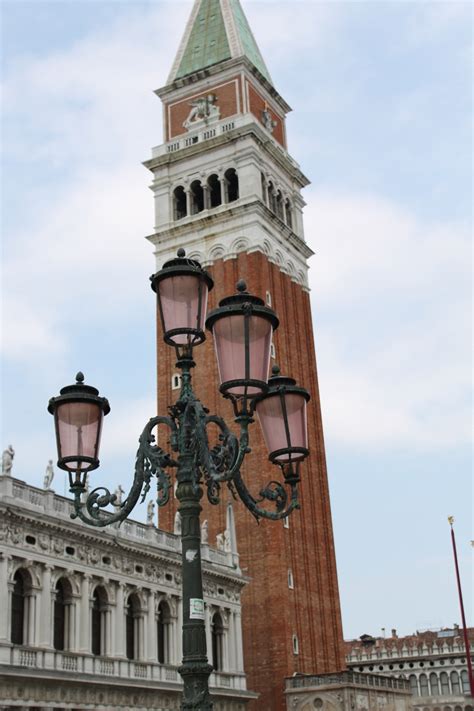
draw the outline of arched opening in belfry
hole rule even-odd
[[[292,207],[291,203],[289,199],[286,199],[285,203],[286,223],[291,230],[293,227],[293,220]]]
[[[276,213],[276,198],[275,189],[273,184],[272,181],[269,181],[268,186],[268,206],[272,211]]]
[[[227,200],[229,203],[235,201],[239,199],[239,182],[237,173],[235,169],[231,168],[225,172],[225,176],[227,184]]]
[[[280,190],[278,190],[276,196],[276,202],[275,200],[276,207],[275,211],[277,215],[282,221],[284,220],[283,207],[283,198],[282,194]]]
[[[261,172],[261,187],[262,199],[265,205],[268,205],[268,200],[267,183],[265,175]]]
[[[222,204],[222,195],[221,184],[219,178],[215,173],[208,178],[207,184],[208,182],[209,200],[209,207],[214,208]]]
[[[196,180],[191,183],[190,189],[191,195],[191,214],[196,214],[204,210],[204,191],[200,181]]]
[[[186,194],[183,186],[179,186],[175,188],[173,193],[174,205],[174,216],[175,220],[179,220],[187,216],[187,207]]]

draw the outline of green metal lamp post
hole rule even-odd
[[[99,448],[103,417],[111,410],[108,401],[100,396],[97,389],[85,384],[83,373],[78,373],[75,384],[62,388],[59,396],[51,399],[47,408],[55,420],[59,467],[68,471],[75,512],[71,516],[93,526],[102,527],[126,520],[140,497],[144,501],[154,476],[157,481],[157,504],[162,507],[168,502],[171,488],[170,470],[175,467],[182,535],[183,660],[179,672],[185,685],[181,710],[211,711],[213,707],[208,682],[213,669],[207,660],[201,561],[200,501],[205,487],[210,504],[218,504],[221,485],[226,484],[234,496],[238,495],[257,520],[262,517],[275,520],[283,519],[298,507],[298,484],[300,480],[300,463],[308,456],[306,410],[309,394],[290,378],[280,376],[278,368],[273,368],[273,376],[268,380],[272,334],[278,326],[278,317],[262,300],[248,293],[244,282],[238,282],[236,294],[222,300],[206,319],[208,293],[213,287],[213,280],[197,261],[186,258],[183,249],[151,278],[151,285],[156,294],[166,343],[175,349],[182,380],[179,398],[169,410],[170,415],[150,418],[139,439],[134,480],[130,491],[114,515],[103,509],[116,502],[116,495],[103,487],[94,488],[82,502],[88,473],[99,466]],[[205,340],[204,326],[213,333],[223,396],[231,401],[239,431],[238,438],[219,416],[211,415],[196,397],[192,388],[193,349]],[[257,414],[272,460],[282,472],[284,482],[273,480],[254,497],[241,477],[240,468],[249,449],[249,428]],[[159,425],[169,428],[171,455],[157,445],[153,432]],[[211,447],[207,431],[217,428],[218,437]]]

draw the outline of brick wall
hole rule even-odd
[[[280,326],[275,335],[276,359],[283,373],[293,377],[311,392],[308,414],[310,457],[302,466],[301,509],[291,515],[288,530],[282,522],[262,521],[259,526],[240,501],[235,502],[234,508],[241,568],[252,578],[243,595],[243,619],[245,667],[248,677],[248,688],[262,694],[253,707],[267,711],[285,710],[284,690],[285,678],[295,672],[316,674],[344,670],[345,664],[333,537],[309,297],[303,290],[260,253],[241,254],[235,259],[216,262],[209,270],[215,281],[208,309],[214,308],[220,299],[232,292],[239,278],[245,278],[250,291],[265,299],[266,290],[271,293],[273,307],[280,317]],[[219,395],[217,367],[211,337],[195,351],[196,366],[194,384],[198,396],[212,413],[223,415],[229,424],[233,422],[231,405]],[[255,495],[263,485],[278,476],[279,470],[268,462],[268,455],[258,423],[251,426],[252,454],[248,456],[242,471],[247,484]],[[173,350],[164,344],[158,325],[158,406],[160,414],[166,414],[167,406],[176,399],[178,392],[171,389],[171,376],[175,371]],[[209,520],[209,537],[211,544],[226,525],[226,503],[232,497],[224,486],[220,505],[212,506],[203,498],[203,518]],[[177,502],[173,497],[169,505],[160,512],[160,527],[172,531]],[[298,636],[299,654],[293,655],[292,634]],[[288,589],[288,568],[293,572],[294,590]]]
[[[255,87],[250,82],[246,82],[248,91],[249,103],[249,111],[262,123],[262,113],[266,107],[276,124],[273,130],[273,136],[280,144],[286,148],[284,121],[283,117],[277,114],[269,108],[264,98],[261,93],[257,91]]]

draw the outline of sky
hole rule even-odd
[[[310,283],[345,639],[396,628],[399,634],[460,623],[447,515],[454,516],[468,621],[472,626],[472,531],[471,388],[472,6],[470,2],[381,1],[243,0],[243,5],[278,92],[294,107],[287,125],[290,152],[313,183],[305,191],[305,237],[315,253],[310,263]],[[155,409],[155,304],[147,278],[155,269],[151,245],[143,238],[153,231],[153,202],[148,171],[141,164],[162,141],[161,105],[153,90],[164,85],[192,5],[188,1],[3,0],[1,76],[4,111],[2,125],[2,449],[11,443],[15,450],[13,475],[41,487],[47,460],[56,458],[52,417],[46,411],[48,400],[80,370],[111,401],[112,413],[105,419],[98,479],[111,486],[131,484],[138,435]],[[57,469],[53,489],[65,493],[64,474]],[[145,505],[135,517],[145,519]]]

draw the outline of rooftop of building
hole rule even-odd
[[[363,634],[359,639],[345,641],[346,654],[350,656],[359,654],[370,655],[372,651],[389,653],[393,655],[399,653],[402,657],[404,652],[419,653],[439,650],[448,648],[457,649],[464,648],[463,630],[457,624],[450,627],[436,629],[418,630],[410,635],[398,636],[396,629],[392,629],[390,637]],[[474,626],[467,629],[470,642],[474,644]]]

